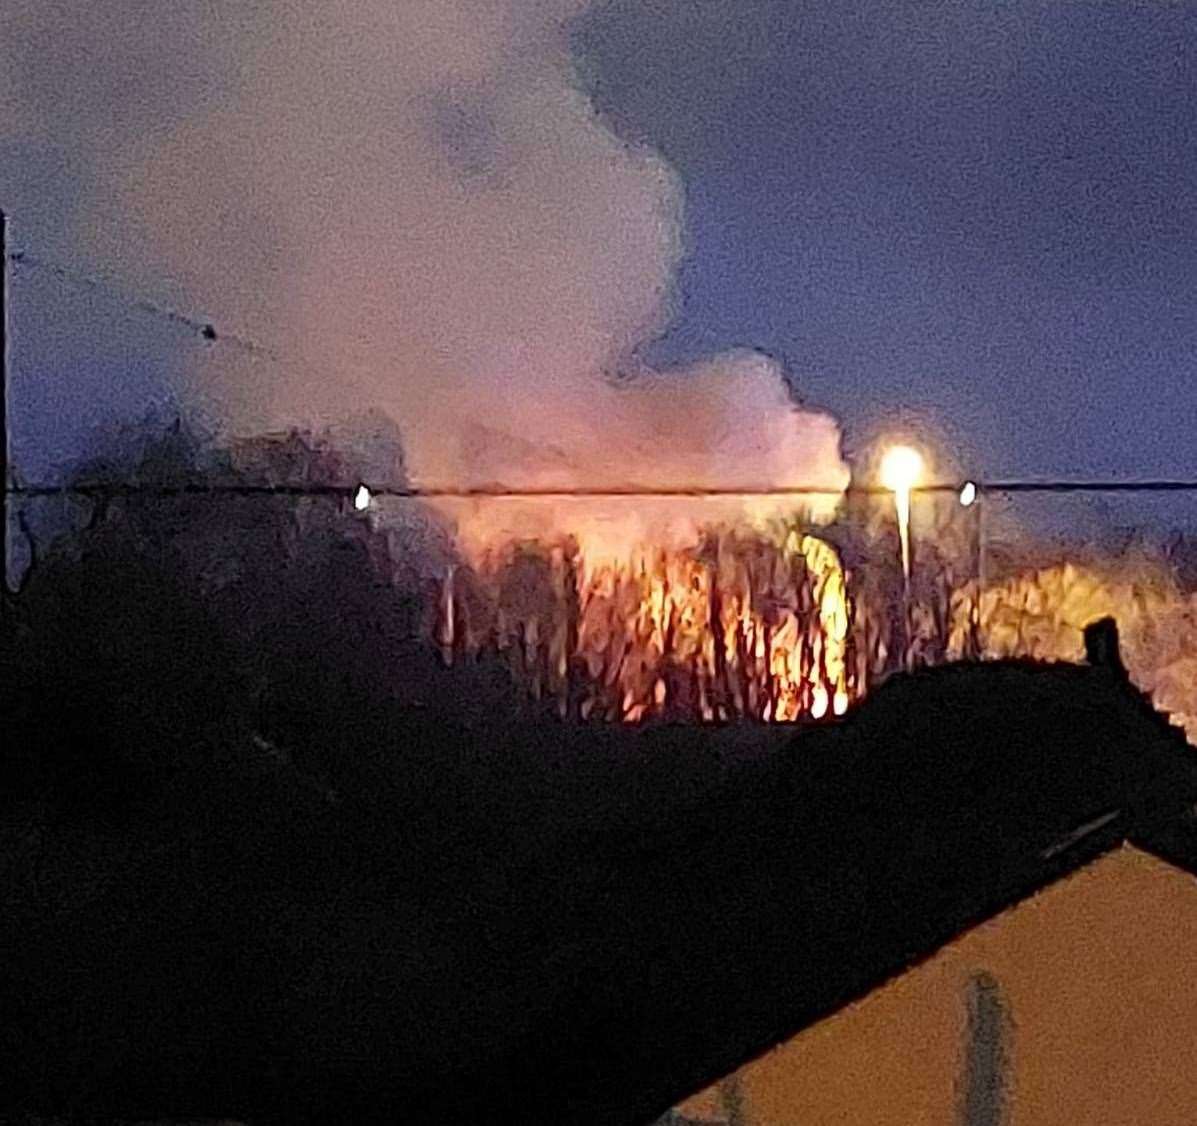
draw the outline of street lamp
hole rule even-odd
[[[886,451],[880,464],[880,477],[882,485],[893,492],[899,532],[903,576],[902,597],[903,663],[908,671],[913,666],[913,633],[910,616],[910,534],[911,492],[921,478],[924,468],[924,459],[917,449],[904,445],[896,445]]]
[[[924,471],[924,460],[919,451],[910,446],[898,445],[887,450],[882,459],[880,469],[880,478],[883,486],[893,492],[899,529],[904,580],[908,585],[910,576],[910,509],[911,491],[918,483]]]
[[[974,595],[970,612],[970,653],[975,658],[981,655],[980,633],[981,600],[984,587],[984,530],[983,526],[984,512],[980,486],[975,482],[970,480],[963,483],[959,496],[960,504],[966,508],[976,508],[973,523],[974,544],[973,575]]]

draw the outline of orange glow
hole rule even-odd
[[[1083,628],[1088,622],[1111,615],[1119,622],[1121,654],[1132,679],[1175,724],[1184,728],[1190,740],[1197,743],[1197,593],[1183,591],[1165,566],[1145,560],[1124,559],[1101,566],[1070,563],[1023,570],[983,589],[978,610],[971,609],[977,592],[973,583],[954,593],[948,658],[957,658],[966,652],[971,613],[977,616],[983,657],[1025,657],[1049,661],[1084,661]]]
[[[776,722],[843,714],[856,691],[848,660],[850,609],[845,578],[837,552],[823,540],[794,531],[778,542],[747,534],[708,537],[699,547],[687,550],[641,549],[630,561],[589,563],[575,548],[530,549],[513,546],[489,556],[477,571],[488,597],[474,600],[476,621],[466,624],[454,574],[447,575],[440,609],[439,638],[446,657],[489,647],[506,654],[518,677],[537,696],[558,698],[563,714],[576,708],[579,717],[634,721],[665,714],[711,721],[740,717]]]
[[[1089,621],[1111,614],[1119,620],[1123,658],[1134,682],[1197,741],[1197,593],[1182,588],[1166,562],[1136,557],[1008,571],[979,590],[969,562],[954,562],[943,522],[930,528],[915,578],[897,575],[896,560],[876,555],[847,572],[829,540],[802,530],[767,532],[739,521],[691,529],[667,543],[632,537],[633,521],[579,521],[580,534],[552,533],[531,539],[497,535],[444,577],[436,617],[436,640],[447,663],[485,652],[503,659],[517,684],[535,698],[555,701],[561,716],[631,723],[657,717],[714,722],[742,719],[771,722],[818,720],[844,714],[877,682],[896,670],[964,658],[1027,657],[1044,660],[1083,661],[1082,629]],[[963,512],[952,496],[949,515]]]

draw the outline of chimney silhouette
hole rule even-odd
[[[1127,674],[1120,655],[1118,627],[1114,617],[1107,616],[1089,623],[1084,629],[1084,638],[1086,658],[1089,664],[1096,668],[1104,668],[1122,678],[1126,678]]]

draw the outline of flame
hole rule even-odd
[[[555,699],[563,716],[635,722],[655,716],[717,721],[742,718],[779,723],[841,715],[877,682],[898,669],[962,659],[1084,660],[1083,629],[1090,621],[1112,614],[1119,622],[1124,661],[1135,683],[1197,743],[1197,593],[1182,588],[1171,565],[1145,556],[1020,568],[979,588],[946,524],[921,543],[914,583],[897,571],[898,561],[867,536],[869,559],[848,575],[828,532],[768,532],[747,525],[741,508],[739,521],[690,528],[670,541],[630,549],[630,519],[580,521],[581,535],[495,540],[445,575],[438,617],[438,641],[448,662],[486,651],[501,654],[532,696]]]
[[[975,582],[954,592],[948,658],[958,658],[966,652],[970,631],[975,631],[981,642],[981,657],[1022,657],[1052,661],[1084,661],[1084,625],[1108,615],[1118,619],[1123,660],[1132,679],[1175,724],[1184,728],[1190,741],[1197,742],[1197,593],[1182,591],[1168,567],[1144,560],[1129,559],[1088,566],[1071,562],[1022,570],[982,590],[978,602]]]
[[[575,541],[550,547],[511,544],[486,556],[474,570],[475,590],[464,590],[458,571],[447,574],[440,608],[439,639],[448,660],[489,647],[507,656],[518,678],[536,696],[555,696],[563,714],[637,722],[651,716],[676,716],[714,721],[739,717],[777,722],[844,714],[856,691],[849,659],[851,613],[845,576],[834,547],[813,535],[792,530],[778,542],[750,532],[707,534],[698,545],[685,549],[641,547],[622,562],[601,551],[588,555]]]

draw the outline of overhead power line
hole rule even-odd
[[[981,485],[986,492],[1027,493],[1089,493],[1190,492],[1197,491],[1197,480],[1100,481],[998,481]]]
[[[882,486],[853,486],[846,490],[817,486],[765,487],[584,487],[568,489],[481,487],[431,487],[376,486],[366,484],[372,496],[418,499],[526,498],[530,499],[780,497],[860,495],[890,495],[891,490]],[[211,322],[179,310],[166,303],[133,296],[109,278],[83,272],[26,250],[7,251],[7,260],[15,266],[44,271],[69,284],[102,293],[126,307],[192,332],[208,344],[230,344],[252,355],[275,362],[303,363],[241,334],[218,328]],[[360,485],[261,485],[215,482],[172,485],[133,483],[47,483],[5,486],[5,495],[34,498],[61,495],[106,496],[158,495],[163,497],[202,494],[352,497]],[[1136,481],[1084,480],[1013,480],[971,483],[983,493],[1041,494],[1197,493],[1197,480],[1156,480]],[[916,486],[911,491],[916,494],[956,493],[965,482]]]
[[[205,482],[160,485],[148,483],[80,483],[13,485],[6,490],[9,495],[32,498],[68,495],[111,497],[148,495],[166,497],[213,494],[252,496],[322,496],[351,498],[364,483],[371,496],[411,499],[552,499],[685,498],[727,498],[829,496],[891,496],[892,490],[879,486],[853,486],[843,490],[821,487],[746,488],[711,487],[657,488],[624,487],[557,489],[478,487],[375,486],[363,481],[351,485],[311,484],[284,485]],[[1197,481],[999,481],[977,485],[982,493],[1090,493],[1197,492]],[[913,487],[914,494],[957,494],[960,484],[937,484]]]
[[[242,335],[222,329],[218,330],[213,323],[180,311],[164,303],[129,295],[115,283],[102,277],[75,270],[60,263],[22,250],[9,252],[8,259],[13,265],[44,271],[69,284],[105,294],[127,308],[168,322],[192,332],[208,343],[229,343],[244,351],[277,361],[279,357],[274,350]]]

